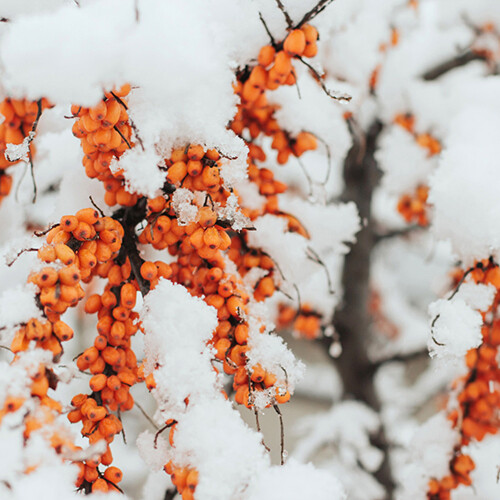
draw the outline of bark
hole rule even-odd
[[[377,140],[382,128],[380,122],[375,122],[366,133],[356,134],[351,121],[351,131],[354,141],[344,163],[344,173],[345,189],[342,201],[352,201],[356,203],[363,226],[357,236],[357,240],[346,257],[343,272],[342,281],[344,292],[343,304],[335,313],[334,326],[339,335],[342,346],[342,354],[336,362],[343,381],[345,396],[367,404],[376,412],[380,412],[380,404],[375,392],[373,378],[376,367],[368,358],[367,343],[371,322],[368,306],[371,256],[378,239],[371,214],[372,194],[380,179],[380,175],[374,156]],[[391,499],[394,487],[388,460],[388,445],[382,428],[378,435],[373,437],[373,443],[384,452],[385,459],[375,477],[386,489],[386,499]]]

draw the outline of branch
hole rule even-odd
[[[333,2],[335,0],[320,0],[317,5],[312,8],[311,10],[306,13],[296,26],[296,28],[299,28],[311,20],[324,10],[327,6]]]
[[[469,50],[461,54],[430,69],[421,75],[421,78],[426,81],[430,81],[435,80],[450,71],[457,68],[464,66],[470,62],[478,60],[482,61],[486,61],[486,57],[469,49]]]
[[[305,65],[312,71],[318,82],[321,86],[326,95],[333,99],[340,101],[349,101],[353,98],[346,94],[335,95],[331,90],[327,88],[324,82],[322,77],[314,67],[302,58],[303,57],[298,56],[297,59],[301,61]]]
[[[280,9],[284,16],[288,27],[290,29],[294,28],[293,27],[293,21],[288,13],[285,8],[281,0],[275,0],[279,9]]]

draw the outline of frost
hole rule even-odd
[[[10,143],[6,144],[5,157],[8,161],[15,162],[20,160],[25,162],[29,162],[30,147],[29,147],[35,135],[35,133],[31,131],[23,140],[20,144],[12,144]]]
[[[185,225],[195,221],[198,213],[198,208],[192,203],[194,199],[194,193],[190,190],[182,188],[177,188],[172,196],[172,205],[178,218],[180,224]]]

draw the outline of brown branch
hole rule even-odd
[[[283,417],[278,405],[274,403],[273,408],[278,415],[279,416],[280,428],[280,465],[284,465],[285,446],[284,441],[284,428]]]
[[[463,66],[473,61],[487,61],[486,57],[469,49],[465,52],[428,70],[421,75],[421,78],[426,81],[430,81],[435,80],[452,70]]]
[[[331,90],[327,88],[324,82],[323,78],[314,67],[310,64],[303,58],[300,56],[296,58],[301,61],[305,65],[309,68],[316,78],[318,82],[327,96],[333,99],[340,101],[349,101],[353,98],[347,94],[339,95],[335,95]]]
[[[293,21],[284,6],[281,0],[275,0],[277,5],[279,9],[283,14],[285,18],[288,28],[291,29],[293,28]]]
[[[327,6],[331,4],[334,0],[320,0],[311,10],[306,13],[296,26],[297,29],[311,20],[324,10]]]

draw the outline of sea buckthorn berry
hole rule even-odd
[[[122,480],[123,476],[123,475],[122,471],[118,468],[113,466],[105,470],[104,474],[104,478],[113,483],[118,483]]]
[[[274,60],[274,59],[276,52],[273,46],[268,45],[263,47],[262,47],[259,52],[258,58],[258,62],[261,66],[266,67],[268,67]]]
[[[141,266],[140,272],[142,277],[147,280],[150,281],[156,278],[158,274],[158,269],[156,265],[152,262],[146,261]]]
[[[204,155],[204,150],[202,146],[200,145],[190,145],[187,151],[187,155],[190,160],[198,161],[202,159]]]
[[[289,33],[284,42],[283,47],[286,53],[292,56],[300,56],[303,54],[306,47],[306,37],[304,32],[299,29],[295,29]]]

